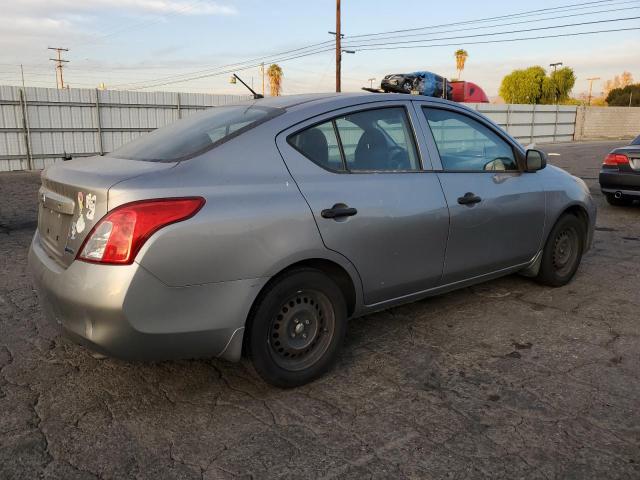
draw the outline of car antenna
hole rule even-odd
[[[253,95],[254,99],[260,99],[265,97],[261,94],[256,93],[253,89],[246,84],[239,76],[234,73],[231,79],[231,83],[236,83],[235,81],[236,79],[242,83]]]

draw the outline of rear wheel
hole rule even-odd
[[[544,247],[540,270],[536,280],[542,284],[556,287],[565,285],[570,282],[577,270],[580,263],[584,247],[584,227],[582,223],[575,215],[565,214],[557,221],[550,234]]]
[[[625,197],[617,198],[612,194],[606,194],[605,196],[608,203],[613,206],[628,206],[632,204],[633,200]]]
[[[284,275],[265,291],[254,308],[247,339],[247,347],[249,355],[257,372],[266,381],[278,387],[293,387],[305,384],[327,372],[334,363],[346,332],[347,318],[347,310],[344,298],[338,286],[323,273],[314,269],[304,268],[294,270]]]

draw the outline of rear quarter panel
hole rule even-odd
[[[286,168],[276,148],[274,139],[277,126],[267,123],[198,157],[184,162],[170,171],[137,178],[120,183],[109,192],[109,208],[139,199],[167,197],[202,196],[207,202],[194,218],[167,227],[155,233],[145,244],[136,258],[137,262],[167,285],[180,286],[270,277],[292,264],[311,258],[321,258],[331,260],[344,267],[354,280],[358,278],[354,268],[345,258],[335,254],[324,247],[312,214],[308,206]]]

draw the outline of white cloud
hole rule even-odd
[[[67,0],[19,0],[4,6],[5,11],[37,16],[48,15],[61,15],[79,12],[94,12],[104,10],[111,12],[127,13],[168,14],[177,13],[187,15],[232,15],[238,13],[235,7],[208,0],[95,0],[89,1]]]

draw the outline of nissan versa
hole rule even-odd
[[[280,97],[209,109],[137,139],[105,157],[85,158],[56,164],[43,171],[38,226],[29,254],[29,264],[46,311],[71,337],[99,353],[129,359],[158,359],[210,356],[236,361],[245,353],[265,380],[277,386],[299,386],[326,372],[335,361],[347,328],[346,319],[519,271],[550,287],[569,283],[591,241],[597,212],[585,182],[547,163],[542,151],[526,150],[490,120],[467,107],[444,100],[397,94],[333,94]]]

